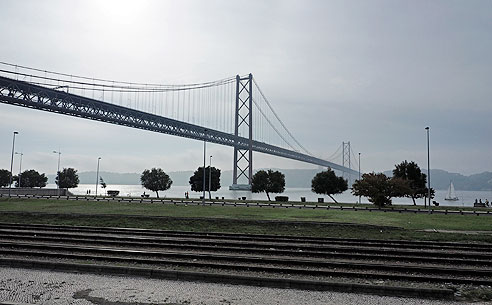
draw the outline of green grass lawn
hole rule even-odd
[[[312,206],[316,205],[321,206],[336,206],[366,208],[364,207],[372,208],[376,207],[371,203],[350,203],[340,202],[336,203],[328,200],[323,203],[320,203],[313,201],[302,202],[296,201],[281,202],[269,201],[265,198],[264,200],[249,200],[250,202],[257,203],[262,203],[266,204],[271,203],[279,203],[299,205],[303,205]],[[435,210],[464,211],[491,211],[492,209],[488,207],[481,207],[481,208],[466,206],[468,207],[460,206],[434,206],[433,204],[432,209]],[[422,210],[427,209],[423,204],[421,200],[417,200],[417,205],[413,205],[400,203],[398,201],[399,198],[393,198],[393,204],[385,208],[388,209],[406,209],[411,210],[416,209],[420,209]],[[222,202],[234,203],[235,202],[244,204],[245,200],[228,199],[213,199],[211,200],[207,199],[207,201],[217,202],[221,203]],[[182,201],[186,199],[182,198],[166,197],[165,200],[169,200]],[[192,198],[189,200],[193,200],[196,202],[201,201],[196,198]],[[135,199],[142,199],[139,197],[128,197]]]
[[[0,221],[32,222],[43,223],[57,223],[85,225],[106,225],[120,226],[194,230],[208,231],[219,230],[232,232],[237,231],[246,231],[252,233],[267,233],[274,229],[278,235],[278,222],[270,225],[254,223],[258,220],[270,220],[312,222],[341,223],[340,226],[329,225],[332,232],[316,232],[316,230],[327,231],[318,225],[302,225],[306,231],[306,235],[327,236],[332,236],[348,230],[351,236],[365,235],[378,236],[384,231],[388,232],[392,230],[393,238],[407,238],[430,239],[436,235],[416,231],[426,229],[470,231],[492,231],[492,216],[422,214],[387,212],[371,212],[365,211],[305,209],[291,208],[211,206],[186,206],[156,203],[132,203],[77,201],[34,199],[0,199],[0,212],[34,212],[62,214],[56,217],[17,215],[0,213]],[[456,234],[439,234],[444,238],[472,240],[492,241],[492,236],[483,236]],[[145,219],[146,216],[166,216],[178,219],[166,223],[162,221]],[[296,228],[286,225],[284,233],[302,235]],[[359,229],[355,230],[353,225],[349,231],[342,223],[350,223],[360,225]],[[386,226],[398,228],[372,228],[370,233],[365,225]],[[200,221],[179,220],[179,218],[200,218]],[[94,217],[71,216],[70,214],[88,214]],[[116,216],[100,218],[96,215],[111,214]],[[142,216],[135,218],[124,217],[125,215]],[[217,218],[223,219],[217,222]],[[238,221],[242,221],[239,226]]]

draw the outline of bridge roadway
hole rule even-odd
[[[7,104],[41,110],[88,119],[167,134],[234,147],[245,150],[249,149],[249,139],[231,134],[184,122],[101,101],[37,85],[22,81],[0,76],[0,102]],[[335,163],[298,152],[261,142],[252,141],[252,150],[258,152],[282,157],[338,170],[357,176],[358,172]]]

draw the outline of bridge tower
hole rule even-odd
[[[342,142],[342,166],[347,167],[350,169],[351,169],[351,150],[350,141],[346,142]],[[351,174],[349,173],[343,172],[343,177],[347,179],[348,180],[348,184],[350,187],[351,183]]]
[[[242,78],[238,75],[236,77],[236,89],[235,112],[235,136],[240,136],[239,132],[242,131],[244,133],[247,129],[247,135],[241,134],[242,137],[248,138],[249,144],[247,149],[241,148],[234,146],[233,174],[233,182],[229,189],[232,190],[251,190],[251,184],[253,172],[253,158],[252,153],[253,129],[253,114],[252,116],[253,102],[252,88],[253,83],[252,74],[250,74],[246,77]],[[247,184],[239,184],[238,182],[241,177],[247,180]]]

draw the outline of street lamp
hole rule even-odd
[[[429,137],[430,127],[426,127],[427,135],[427,150],[428,176],[428,204],[429,212],[430,214],[431,196],[431,185],[430,166],[430,154],[429,141]]]
[[[212,156],[210,156],[209,174],[209,199],[211,199],[211,168]]]
[[[102,157],[98,157],[97,161],[97,165],[96,180],[96,187],[95,196],[97,197],[98,184],[99,180],[99,166],[101,158]]]
[[[359,163],[358,161],[359,169],[359,174],[358,172],[359,179],[358,179],[360,182],[361,178],[361,164],[360,162],[361,154],[360,152],[358,153],[359,159]],[[359,205],[361,202],[361,197],[359,194]]]
[[[11,164],[10,172],[9,187],[9,199],[11,196],[11,187],[12,181],[13,175],[12,177],[13,166],[13,162],[15,146],[15,138],[18,133],[19,132],[15,131],[13,133],[13,142],[12,147]]]
[[[58,192],[58,196],[60,196],[60,175],[59,177],[60,171],[60,163],[61,151],[53,151],[53,153],[57,153],[58,155],[58,161],[57,174],[58,182],[57,186]]]
[[[22,161],[23,153],[15,152],[16,155],[20,155],[20,160],[19,171],[18,182],[18,186],[21,187],[21,177]]]
[[[206,173],[205,169],[206,163],[206,139],[204,136],[204,152],[203,165],[203,190],[202,203],[204,206],[205,202],[205,193],[206,179],[205,181]],[[205,137],[207,131],[205,128],[204,133],[204,135]]]

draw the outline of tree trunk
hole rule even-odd
[[[266,192],[266,194],[268,198],[269,201],[271,201],[270,197],[268,192]]]
[[[416,206],[415,197],[412,196],[413,204],[415,206]]]
[[[159,197],[159,195],[157,190],[156,193],[158,199]]]
[[[328,195],[334,202],[338,204],[337,200],[333,197],[331,196],[333,195],[328,194]]]
[[[209,195],[209,199],[211,200],[212,199],[211,196],[211,191],[210,190],[208,191]]]

